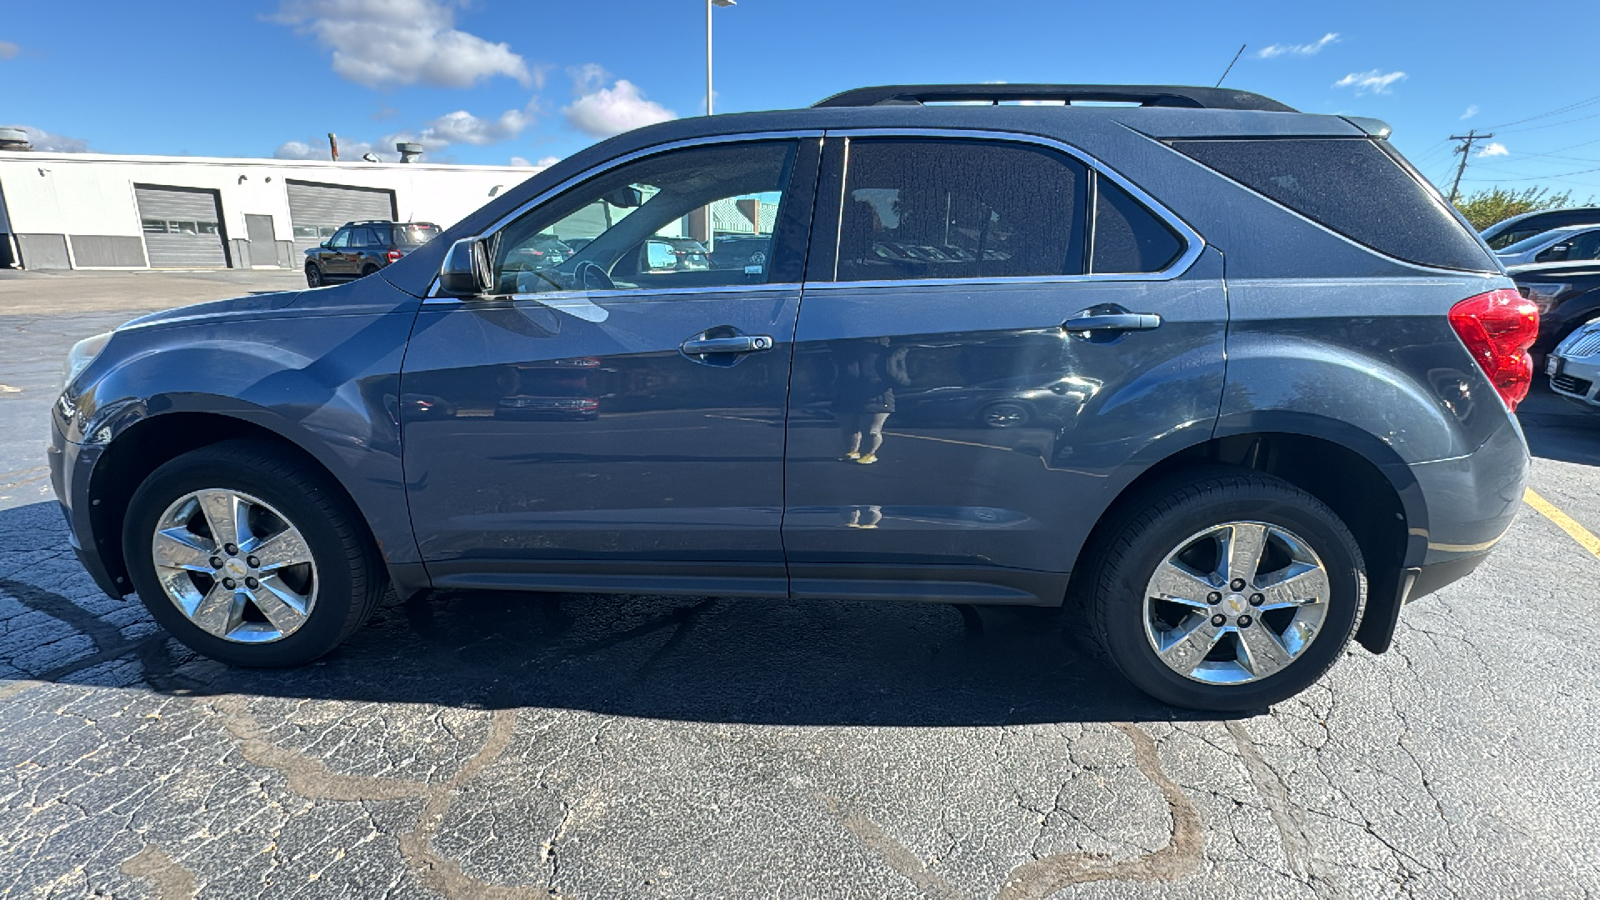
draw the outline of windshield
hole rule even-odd
[[[1501,255],[1508,255],[1522,253],[1536,248],[1554,239],[1548,231],[1517,242],[1496,252]],[[1564,234],[1559,237],[1569,236]]]
[[[395,240],[396,244],[406,246],[419,246],[425,244],[440,233],[440,227],[431,223],[406,223],[394,225]]]

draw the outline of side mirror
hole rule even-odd
[[[635,208],[641,206],[643,202],[643,195],[640,189],[630,186],[623,186],[615,189],[607,193],[602,199],[613,207],[618,208]]]
[[[323,249],[331,249],[331,240],[324,240],[318,245]]]
[[[480,238],[472,237],[456,241],[446,255],[439,273],[440,290],[448,295],[465,297],[476,296],[489,292],[492,278],[486,243]]]

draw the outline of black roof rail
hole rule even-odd
[[[1159,107],[1297,112],[1293,108],[1267,97],[1249,92],[1206,87],[1137,85],[1000,84],[892,85],[859,88],[845,91],[815,103],[814,107],[854,107],[888,105],[918,105],[956,102],[1059,101],[1069,104],[1077,102],[1120,102]]]

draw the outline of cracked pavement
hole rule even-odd
[[[1176,712],[1147,701],[1110,672],[1078,638],[1073,618],[1050,611],[653,597],[444,595],[382,606],[373,622],[322,663],[283,673],[228,670],[166,639],[137,602],[103,597],[74,561],[42,467],[46,416],[66,346],[179,294],[189,300],[293,284],[283,273],[200,275],[0,276],[0,383],[19,390],[0,393],[0,897],[1003,897],[1590,897],[1600,894],[1597,652],[1588,628],[1600,598],[1600,562],[1530,508],[1475,576],[1409,606],[1388,655],[1350,649],[1323,682],[1269,712],[1230,720]],[[1536,393],[1522,415],[1536,459],[1533,488],[1592,531],[1600,531],[1600,418]]]

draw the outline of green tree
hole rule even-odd
[[[1475,230],[1481,230],[1493,224],[1523,213],[1567,207],[1571,205],[1571,191],[1556,193],[1545,187],[1531,187],[1519,191],[1495,187],[1477,191],[1459,198],[1455,205]]]

